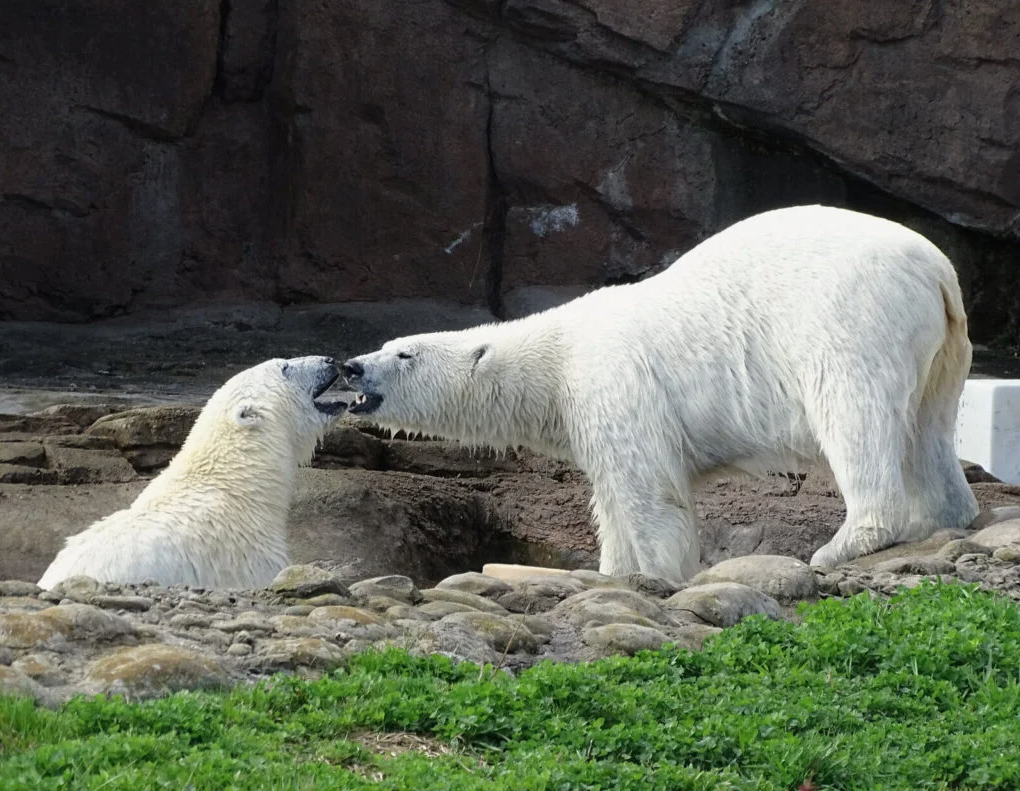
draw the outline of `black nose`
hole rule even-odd
[[[348,360],[342,367],[342,372],[344,376],[350,378],[359,377],[364,374],[364,369],[363,365],[355,360]]]

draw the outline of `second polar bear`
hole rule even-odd
[[[848,506],[845,523],[811,559],[815,565],[835,565],[901,541],[922,539],[940,528],[964,528],[979,511],[953,449],[954,420],[972,353],[957,275],[950,261],[926,238],[894,222],[835,207],[803,206],[765,212],[738,223],[699,244],[662,273],[637,283],[603,288],[558,307],[513,321],[391,340],[376,352],[348,360],[343,371],[362,392],[349,409],[391,429],[429,434],[497,448],[522,446],[576,463],[592,481],[603,574],[620,575],[638,571],[680,581],[697,571],[700,552],[692,487],[700,477],[726,466],[757,474],[799,470],[824,456]]]
[[[77,535],[72,535],[37,584],[46,590],[72,575],[85,575],[108,582],[138,582],[150,579],[164,585],[180,583],[211,588],[248,588],[266,586],[287,563],[286,522],[298,466],[309,462],[328,425],[347,408],[345,403],[317,401],[339,376],[332,358],[314,356],[287,360],[273,359],[237,374],[212,395],[200,413],[183,446],[164,471],[145,488],[129,508],[111,514]]]

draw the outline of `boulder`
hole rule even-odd
[[[710,583],[733,582],[748,586],[784,604],[813,598],[818,594],[815,574],[811,567],[795,558],[766,555],[757,555],[730,559],[697,574],[691,581],[692,587]]]
[[[664,602],[663,607],[689,611],[707,623],[719,627],[731,627],[749,615],[764,614],[772,618],[779,618],[780,608],[776,600],[746,585],[733,582],[718,582],[691,586],[675,594]]]
[[[180,646],[151,644],[120,648],[97,661],[88,670],[86,681],[94,691],[109,695],[120,694],[132,700],[161,696],[174,691],[188,689],[214,689],[226,687],[228,675],[219,663],[193,650]]]

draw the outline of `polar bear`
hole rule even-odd
[[[267,585],[287,563],[286,521],[298,466],[309,462],[328,425],[347,409],[347,403],[317,401],[339,376],[332,358],[312,356],[287,360],[273,359],[236,374],[208,399],[182,447],[166,469],[144,489],[130,507],[107,516],[68,540],[37,584],[46,590],[72,575],[85,575],[108,582],[138,582],[150,579],[165,585],[180,583],[209,588],[253,588]]]
[[[500,448],[522,446],[575,463],[590,479],[601,548],[600,571],[614,576],[639,571],[682,582],[698,569],[700,554],[692,489],[699,478],[724,467],[756,474],[800,470],[824,456],[848,506],[844,524],[811,559],[814,565],[835,565],[901,541],[923,539],[939,528],[962,528],[979,510],[953,450],[955,415],[972,354],[957,276],[950,261],[927,239],[894,222],[836,207],[802,206],[765,212],[742,221],[697,245],[663,272],[640,282],[603,288],[552,309],[517,320],[392,340],[375,352],[347,360],[342,370],[359,393],[349,410],[383,426]]]

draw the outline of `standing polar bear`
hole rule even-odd
[[[149,579],[165,585],[182,583],[210,588],[249,588],[267,585],[287,563],[286,522],[298,466],[309,462],[329,423],[347,408],[347,403],[316,401],[339,377],[333,359],[315,356],[288,360],[272,359],[231,377],[205,404],[184,444],[167,468],[144,489],[130,507],[114,513],[69,539],[37,584],[46,590],[72,575],[87,575],[103,582],[138,582]]]
[[[835,565],[901,541],[922,539],[938,529],[966,527],[979,510],[953,450],[954,419],[972,354],[957,276],[949,260],[927,239],[896,223],[835,207],[803,206],[766,212],[738,223],[698,245],[662,273],[638,283],[603,288],[555,308],[514,321],[392,340],[376,352],[348,360],[342,370],[361,392],[349,409],[384,426],[501,448],[521,445],[575,463],[590,478],[601,547],[600,571],[613,576],[639,571],[681,581],[698,570],[700,552],[692,487],[700,477],[725,466],[756,474],[803,469],[823,455],[831,468],[848,507],[845,523],[811,560],[815,565]]]

